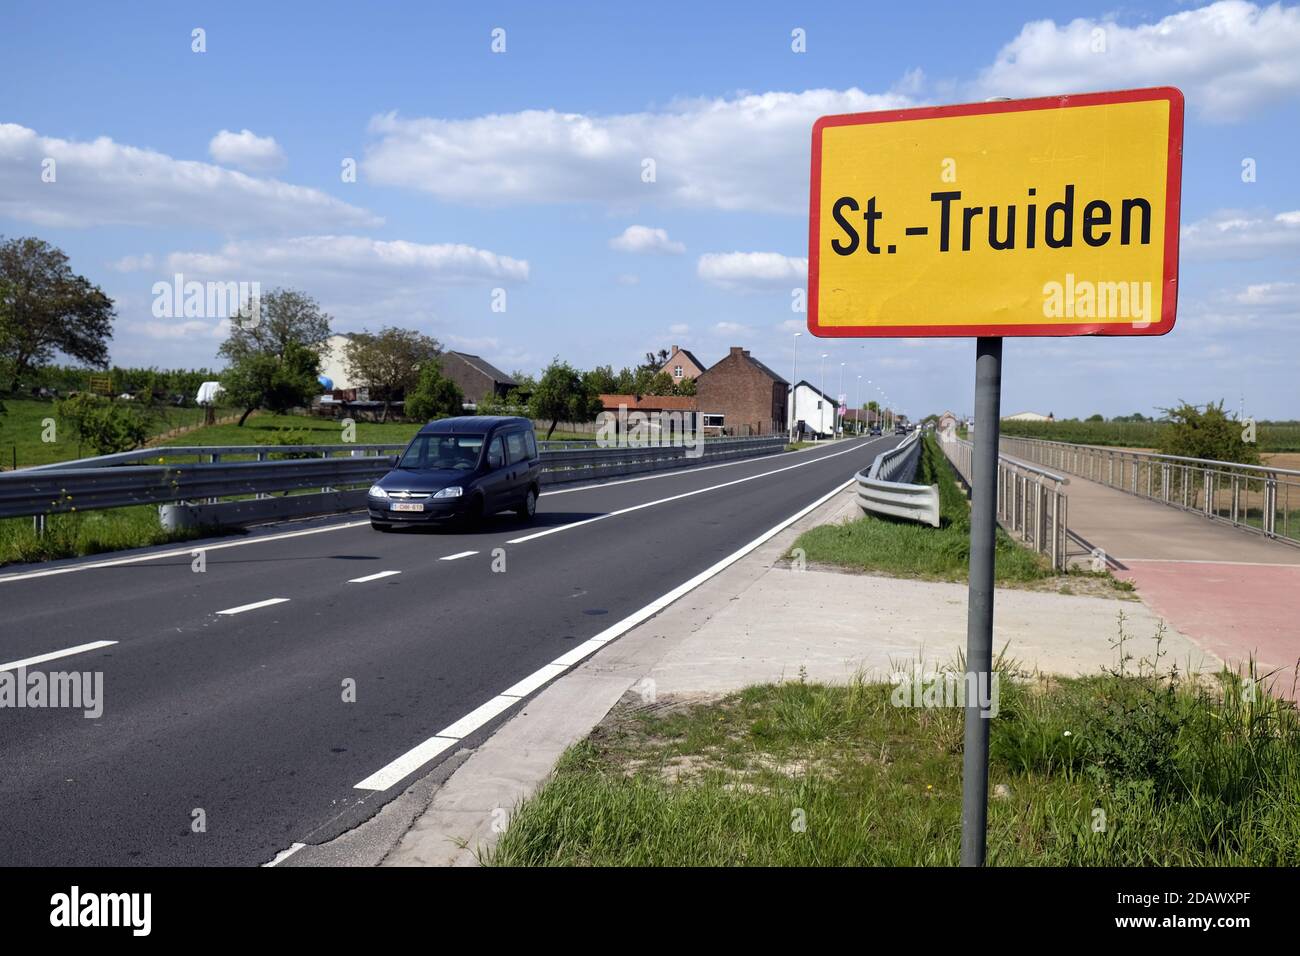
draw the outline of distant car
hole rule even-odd
[[[878,437],[882,435],[882,430],[880,426],[872,426],[869,431],[869,435],[873,437]]]
[[[397,466],[370,488],[367,499],[371,527],[384,533],[399,525],[442,523],[457,519],[470,524],[502,511],[512,511],[525,521],[533,519],[539,494],[541,464],[535,434],[530,419],[513,417],[465,416],[438,420],[423,426],[398,460]]]
[[[894,435],[904,435],[908,434],[909,430],[908,426],[902,425],[896,425],[894,431]]]

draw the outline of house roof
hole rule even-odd
[[[513,378],[476,355],[449,350],[445,354],[457,356],[478,371],[491,379],[498,384],[514,386],[519,384]]]
[[[675,347],[675,351],[664,364],[666,365],[672,362],[675,357],[679,354],[684,356],[702,371],[707,368],[690,350],[678,347]]]
[[[626,406],[628,410],[645,411],[698,411],[697,399],[693,396],[658,396],[652,395],[638,396],[630,394],[601,394],[600,399],[604,410],[617,410],[621,405]]]
[[[750,355],[748,351],[739,347],[732,347],[726,355],[716,363],[705,370],[705,374],[711,372],[727,360],[737,356],[748,362],[777,383],[783,384],[789,387],[788,381],[757,359]]]
[[[744,357],[775,381],[775,382],[789,386],[788,381],[760,361],[745,352]]]
[[[795,387],[795,392],[799,387],[804,387],[819,395],[824,399],[834,404],[834,399],[806,380],[801,380]]]

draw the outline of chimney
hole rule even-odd
[[[747,352],[742,347],[734,346],[729,349],[730,356],[737,357],[747,354]]]

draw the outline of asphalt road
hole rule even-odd
[[[465,716],[601,632],[699,574],[837,487],[898,440],[891,438],[834,443],[824,448],[546,493],[530,526],[503,515],[470,532],[411,530],[379,535],[355,517],[284,526],[256,537],[212,541],[0,574],[0,666],[102,640],[117,642],[31,666],[31,671],[102,671],[104,708],[98,720],[69,709],[0,708],[0,865],[253,865],[265,863],[295,843],[319,844],[362,822],[445,755],[393,764],[456,721],[469,729],[460,745],[472,746],[510,713],[464,724]],[[273,599],[288,600],[235,613],[218,613]],[[357,788],[377,774],[382,789]],[[203,549],[204,571],[194,570],[196,549]],[[355,682],[355,702],[344,701],[348,681]]]

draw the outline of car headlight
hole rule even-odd
[[[432,496],[435,498],[454,498],[462,496],[463,491],[461,487],[457,486],[451,486],[443,489],[437,492]]]
[[[388,498],[388,494],[383,488],[378,485],[372,485],[368,492],[368,496],[376,498]]]

